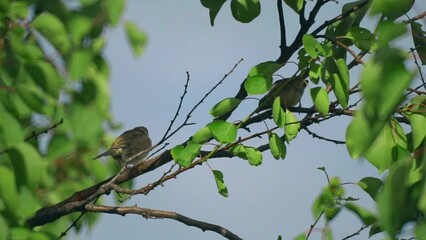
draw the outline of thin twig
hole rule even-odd
[[[313,224],[311,224],[309,229],[308,232],[307,236],[306,236],[305,240],[308,240],[314,228],[319,221],[322,216],[324,213],[324,211],[321,211],[319,215],[316,219]]]
[[[238,66],[243,60],[244,59],[240,59],[231,69],[228,73],[226,73],[222,79],[216,84],[202,97],[200,101],[197,102],[194,106],[188,113],[183,123],[167,136],[163,141],[164,142],[165,141],[177,132],[182,128],[187,125],[188,125],[188,121],[191,117],[192,113],[197,109],[199,105],[204,102],[204,101],[219,85],[223,83],[223,82]]]
[[[107,206],[89,204],[85,206],[85,211],[98,212],[121,215],[123,216],[127,214],[134,214],[139,215],[147,219],[172,219],[185,224],[191,226],[201,229],[203,231],[212,231],[217,233],[228,239],[233,240],[240,240],[242,239],[229,230],[221,226],[197,220],[190,218],[175,212],[142,208],[135,206],[127,207],[123,207]]]
[[[29,140],[38,136],[44,133],[48,133],[48,131],[53,129],[57,127],[64,122],[62,117],[58,122],[53,124],[52,126],[37,133],[36,132],[32,132],[32,134],[24,139],[24,141],[29,141]]]
[[[305,127],[301,128],[304,130],[310,135],[315,138],[326,141],[335,143],[336,144],[346,144],[346,142],[345,141],[341,141],[328,138],[324,137],[321,136],[309,130],[309,128],[305,126]]]
[[[160,143],[164,142],[173,125],[175,121],[178,116],[182,106],[183,101],[187,93],[187,91],[190,79],[190,75],[188,71],[186,73],[186,81],[184,86],[184,90],[179,102],[178,107],[173,118],[172,119],[170,124],[167,129],[165,133],[159,142]]]
[[[346,240],[358,235],[365,229],[369,227],[369,225],[365,225],[363,226],[362,226],[359,230],[354,233],[343,238],[342,240]]]

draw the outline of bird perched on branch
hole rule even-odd
[[[295,76],[291,78],[282,79],[275,82],[267,94],[260,100],[259,105],[257,111],[265,110],[265,109],[273,107],[272,106],[274,99],[279,96],[281,101],[281,105],[284,109],[295,106],[299,103],[301,98],[308,83],[305,79],[300,76]]]
[[[152,146],[148,131],[146,127],[141,126],[139,127],[135,127],[134,129],[126,131],[116,138],[112,143],[109,149],[95,157],[94,160],[104,156],[111,156],[114,160],[118,161],[121,167],[127,165],[128,163],[133,164],[137,163],[143,160],[147,156],[149,151]]]

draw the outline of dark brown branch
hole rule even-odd
[[[285,51],[287,47],[286,36],[286,32],[285,21],[284,17],[283,8],[282,4],[283,0],[277,0],[277,8],[279,17],[280,33],[280,47],[281,51]]]
[[[199,228],[203,231],[212,231],[217,233],[223,236],[228,239],[233,240],[242,240],[237,235],[225,228],[221,226],[197,220],[190,218],[175,212],[142,208],[136,206],[130,207],[118,207],[106,206],[89,204],[84,207],[86,211],[107,213],[112,214],[116,214],[124,216],[127,214],[136,214],[141,216],[147,219],[172,219],[193,227]]]

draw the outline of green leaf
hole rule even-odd
[[[21,142],[24,140],[24,134],[20,124],[18,120],[16,119],[6,111],[0,111],[1,115],[0,122],[0,135],[2,138],[0,141],[1,145],[8,147],[12,146]]]
[[[15,173],[17,186],[27,186],[32,190],[36,189],[41,181],[45,171],[46,164],[41,157],[37,150],[31,145],[25,142],[23,142],[17,145],[16,145],[7,151],[8,156],[13,160],[12,165]]]
[[[92,60],[94,56],[93,55],[92,51],[89,49],[78,49],[80,50],[73,51],[70,57],[68,64],[68,70],[70,73],[72,79],[77,80],[84,76],[88,70],[91,65]]]
[[[373,200],[375,200],[378,193],[383,184],[383,183],[380,179],[372,177],[365,177],[358,182],[358,184],[364,191],[370,195]]]
[[[351,157],[356,159],[361,157],[364,153],[370,146],[376,135],[369,131],[371,130],[367,120],[362,112],[357,112],[354,118],[346,130],[346,146]],[[359,134],[361,133],[370,133],[368,134]]]
[[[269,143],[271,152],[274,158],[278,160],[279,159],[285,159],[286,155],[286,147],[283,140],[275,133],[271,133],[269,136]]]
[[[233,98],[228,98],[224,99],[215,105],[208,113],[214,117],[219,117],[223,115],[228,113],[233,110],[241,103],[241,99]]]
[[[202,145],[194,142],[192,141],[188,141],[185,146],[181,145],[176,146],[171,150],[171,154],[176,163],[177,163],[181,166],[186,167],[190,166],[192,162],[198,155]]]
[[[283,64],[275,62],[276,61],[267,61],[258,64],[250,69],[248,76],[250,76],[248,77],[259,75],[267,77],[272,77],[273,74],[280,69],[283,65]]]
[[[426,238],[426,222],[422,221],[424,222],[417,223],[415,227],[415,233],[417,237],[416,239],[421,240],[425,240]]]
[[[302,40],[303,46],[304,48],[311,58],[317,58],[319,54],[318,46],[320,46],[320,44],[313,36],[309,34],[305,34],[304,36],[303,34]]]
[[[126,34],[131,46],[133,50],[133,54],[139,58],[142,54],[147,44],[147,37],[146,33],[140,30],[138,26],[134,23],[130,22],[126,22],[125,24]]]
[[[103,131],[101,127],[101,123],[102,119],[100,114],[97,110],[96,106],[86,106],[75,102],[70,111],[69,120],[65,122],[68,123],[73,134],[73,138],[75,141],[83,146],[91,146],[95,145],[99,143],[99,134]]]
[[[371,8],[371,15],[375,15],[376,14],[381,13],[390,20],[394,20],[401,16],[402,16],[408,12],[412,7],[414,3],[414,0],[402,0],[404,1],[398,0],[375,0],[372,5]]]
[[[217,120],[209,124],[208,123],[208,128],[209,128],[213,136],[218,142],[223,143],[230,143],[234,141],[235,141],[237,134],[237,128],[234,124],[221,120]]]
[[[413,22],[409,25],[411,25],[412,39],[413,37],[414,46],[422,63],[422,65],[426,65],[426,31],[422,29],[422,25],[421,24],[416,22]]]
[[[334,60],[334,58],[326,58],[325,62],[327,83],[328,82],[331,84],[334,94],[342,107],[343,108],[347,108],[349,99],[349,72],[345,60],[343,59]]]
[[[10,41],[11,48],[14,53],[14,54],[18,55],[27,60],[38,60],[43,58],[43,52],[41,48],[35,43],[30,42],[22,40],[22,37],[19,37],[11,34],[9,43]]]
[[[365,99],[365,103],[363,107],[355,116],[348,128],[346,134],[346,142],[350,155],[354,158],[358,158],[363,155],[380,133],[386,122],[399,104],[403,101],[404,91],[414,77],[414,73],[407,70],[404,64],[405,56],[395,49],[381,49],[374,55],[372,60],[367,63],[361,74],[361,87],[363,95]],[[361,132],[369,134],[358,134]]]
[[[371,33],[368,29],[356,26],[353,27],[352,26],[346,35],[346,36],[354,41],[355,45],[360,49],[365,51],[369,51],[372,47],[375,42],[376,42],[374,34]]]
[[[368,210],[352,203],[346,203],[344,206],[345,208],[354,213],[361,219],[364,225],[370,225],[376,222],[377,222],[377,217],[372,213]]]
[[[92,26],[92,19],[86,16],[83,16],[79,14],[75,14],[69,19],[66,25],[74,44],[76,44],[80,43],[85,35],[88,34]]]
[[[378,196],[377,202],[378,210],[382,225],[392,239],[397,234],[404,223],[406,215],[409,211],[407,208],[408,200],[408,181],[409,173],[412,163],[411,161],[399,161],[394,164],[390,170],[387,178],[384,184],[383,189]]]
[[[230,151],[233,155],[243,159],[247,160],[246,148],[245,146],[241,144],[237,144],[237,145],[231,148],[230,147]]]
[[[64,53],[68,52],[71,46],[64,24],[54,15],[46,12],[39,15],[35,18],[31,24],[31,26],[42,34],[59,52]]]
[[[218,170],[214,170],[211,172],[213,172],[215,180],[218,190],[219,194],[225,197],[228,197],[228,191],[223,178],[225,178],[224,177],[222,172]]]
[[[17,84],[16,88],[17,92],[25,104],[29,107],[34,111],[38,113],[46,113],[46,109],[47,103],[44,94],[40,89],[33,85],[25,84]]]
[[[4,166],[0,165],[0,175],[2,179],[0,182],[0,198],[5,205],[8,210],[12,211],[18,207],[20,203],[18,200],[18,196],[17,189],[13,172],[8,168]]]
[[[274,121],[277,125],[278,126],[282,128],[285,126],[286,121],[286,117],[285,112],[282,108],[281,106],[281,102],[280,97],[276,97],[273,103],[272,112]]]
[[[304,1],[302,0],[284,0],[285,3],[297,13],[299,13],[303,6]]]
[[[288,110],[285,112],[286,120],[286,124],[284,128],[285,132],[286,141],[289,142],[296,138],[297,135],[300,129],[300,122],[294,114]]]
[[[0,217],[0,229],[2,229],[2,231],[0,233],[0,239],[7,239],[10,233],[10,230],[8,224],[9,219],[7,222],[5,219],[1,214]],[[2,199],[2,197],[0,194],[0,199]],[[0,189],[0,193],[1,195],[1,191]],[[1,169],[0,172],[1,174]]]
[[[227,0],[201,0],[202,5],[207,8],[209,9],[210,22],[211,26],[214,26],[214,21],[218,13],[223,5],[226,1]]]
[[[272,77],[269,77],[261,75],[252,75],[254,76],[249,76],[244,82],[244,87],[248,95],[258,95],[266,93],[271,87],[272,85]]]
[[[309,66],[309,77],[312,82],[316,84],[320,83],[319,82],[319,80],[322,74],[323,69],[322,65],[320,65],[312,61]]]
[[[51,160],[54,160],[61,157],[66,156],[71,153],[77,148],[76,144],[72,141],[71,140],[67,134],[63,133],[55,133],[49,142],[48,145],[46,157],[47,158]]]
[[[59,75],[56,69],[50,64],[44,61],[33,61],[25,64],[25,68],[28,73],[35,83],[39,86],[47,93],[52,97],[56,99],[58,98],[61,91],[61,88],[64,83],[64,81]]]
[[[417,96],[411,100],[410,108],[413,113],[409,115],[410,125],[411,123],[412,132],[413,148],[416,149],[421,146],[421,144],[425,141],[426,133],[426,128],[423,126],[426,126],[426,96],[424,95],[419,95],[421,96]]]
[[[262,162],[262,153],[256,148],[250,147],[246,147],[246,153],[247,159],[250,165],[253,166],[259,166]]]
[[[104,0],[102,2],[106,10],[107,16],[111,25],[115,26],[118,24],[124,10],[126,4],[126,0]]]
[[[311,88],[310,91],[311,97],[317,110],[323,114],[326,115],[328,115],[329,111],[329,106],[330,102],[329,101],[329,97],[327,92],[324,88],[320,87],[313,87],[315,88]]]
[[[191,139],[196,143],[203,144],[211,140],[212,139],[212,135],[210,129],[207,127],[203,127],[194,134]]]
[[[376,32],[377,30],[378,40],[378,44],[380,47],[387,48],[392,40],[405,35],[407,31],[407,25],[404,23],[398,23],[387,21],[381,21],[378,26]]]
[[[231,11],[234,18],[235,19],[243,23],[249,23],[259,15],[261,10],[261,6],[259,0],[232,0],[231,3]]]
[[[257,148],[246,146],[239,144],[230,149],[233,155],[243,159],[248,160],[250,165],[255,166],[257,166],[261,164],[262,162],[262,154]]]
[[[383,171],[389,168],[392,163],[399,160],[401,156],[398,155],[396,151],[398,146],[406,149],[408,145],[406,137],[404,132],[402,128],[396,120],[392,120],[382,128],[381,132],[374,141],[368,148],[369,149],[365,152],[365,156],[368,161],[376,167],[377,167],[379,171]]]

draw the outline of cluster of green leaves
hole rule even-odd
[[[104,132],[103,126],[107,124],[115,128],[110,113],[109,67],[102,55],[106,40],[103,35],[104,29],[119,23],[125,4],[124,0],[88,0],[66,5],[64,1],[40,1],[36,0],[16,1],[9,0],[0,2],[0,160],[0,239],[56,239],[61,231],[66,230],[75,219],[76,215],[67,216],[35,231],[25,228],[25,220],[43,206],[53,204],[92,184],[108,177],[115,166],[106,167],[98,161],[89,161],[100,147],[105,147],[110,141]],[[141,54],[146,41],[145,35],[132,23],[126,23],[127,35],[136,56]],[[92,225],[96,219],[94,215],[89,215],[84,221],[77,224],[77,230],[84,224]]]
[[[423,65],[426,65],[426,33],[421,24],[411,20],[405,22],[401,19],[413,6],[414,1],[387,1],[383,0],[367,1],[359,0],[344,4],[342,8],[343,17],[330,23],[324,34],[304,34],[298,56],[299,70],[309,76],[310,85],[315,85],[309,89],[313,104],[320,115],[327,116],[330,112],[330,107],[345,109],[357,106],[358,102],[351,104],[351,94],[360,90],[363,100],[346,132],[346,141],[349,154],[354,158],[364,157],[381,172],[387,171],[387,177],[383,180],[371,177],[367,177],[359,181],[359,186],[367,192],[378,204],[378,214],[372,213],[353,203],[336,204],[336,200],[343,196],[334,189],[341,189],[340,183],[333,180],[314,203],[314,215],[324,214],[327,221],[333,219],[343,207],[359,216],[364,224],[371,226],[370,235],[385,231],[391,237],[395,237],[403,226],[409,222],[415,222],[415,232],[419,238],[426,236],[426,224],[423,217],[426,213],[425,145],[426,141],[426,97],[423,93],[407,94],[406,90],[413,81],[417,73],[407,66],[409,50],[398,47],[393,43],[402,36],[409,36],[408,26],[411,26],[411,33],[415,49]],[[300,127],[296,126],[291,131],[289,121],[298,122],[292,113],[280,106],[279,99],[275,99],[272,109],[273,119],[278,128],[285,128],[285,134],[281,138],[274,131],[269,131],[269,147],[274,158],[285,158],[286,147],[285,140],[289,141],[295,137]],[[272,86],[272,75],[284,65],[272,62],[266,62],[253,67],[243,84],[248,96],[265,94]],[[251,0],[231,0],[231,12],[235,19],[243,23],[250,22],[260,14],[260,2]],[[213,117],[219,117],[233,111],[241,104],[241,99],[227,98],[215,105],[210,112]],[[255,151],[239,142],[236,146],[227,141],[222,143],[232,144],[231,153],[256,165],[260,161],[250,161]],[[372,57],[364,63],[359,84],[351,84],[349,72],[352,66],[362,63],[360,58],[367,53]],[[214,25],[215,18],[226,1],[215,1],[201,0],[202,5],[209,9],[211,25]],[[288,7],[297,14],[302,14],[308,1],[298,0],[284,0]],[[374,30],[362,27],[362,22],[368,11],[373,15],[381,15]],[[218,136],[225,134],[217,129],[213,137],[220,142]],[[345,13],[363,3],[363,9]],[[329,92],[333,93],[336,101],[331,103]],[[226,122],[227,126],[236,126],[235,133],[239,125]],[[408,124],[407,128],[401,127],[401,122]],[[348,60],[349,56],[353,59],[351,64]],[[210,134],[214,131],[209,126]],[[223,174],[220,178],[223,184]]]

